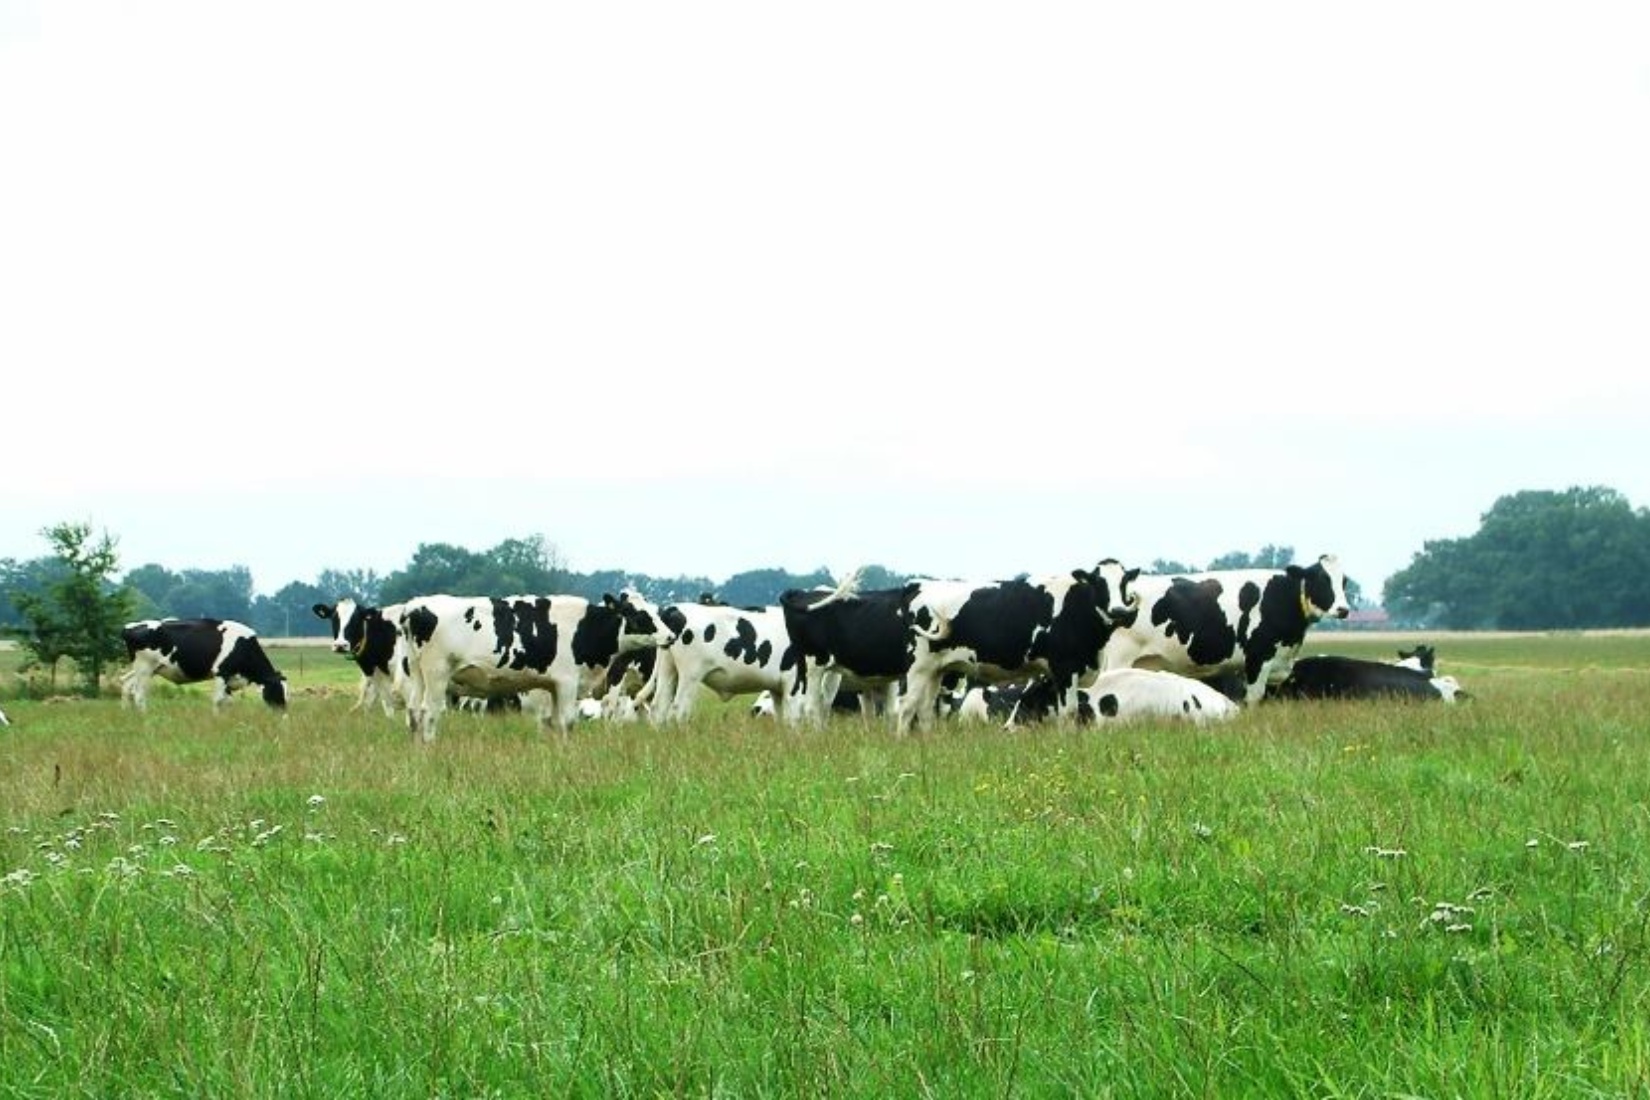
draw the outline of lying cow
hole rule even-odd
[[[406,654],[397,623],[403,607],[398,604],[380,608],[360,605],[353,598],[343,598],[333,605],[317,604],[312,607],[314,615],[330,623],[332,634],[332,648],[335,653],[348,654],[363,675],[357,699],[351,710],[357,710],[377,701],[387,717],[392,717],[404,696],[402,688],[406,675]]]
[[[950,581],[922,581],[909,604],[916,627],[911,644],[912,658],[895,725],[900,732],[931,723],[943,677],[959,671],[975,682],[996,683],[1032,677],[1046,677],[1055,692],[1057,709],[1068,712],[1076,704],[1071,692],[1080,680],[1100,671],[1102,651],[1116,626],[1129,618],[1134,601],[1129,588],[1140,573],[1108,558],[1091,570],[1080,569],[1039,579],[1020,579],[982,584]]]
[[[273,708],[285,709],[288,697],[286,679],[269,661],[253,630],[240,622],[210,618],[145,620],[126,624],[121,632],[131,664],[121,678],[122,702],[146,711],[149,683],[156,676],[179,685],[215,679],[214,710],[221,708],[233,691],[252,683],[261,687],[263,700]]]
[[[1361,699],[1397,697],[1450,702],[1466,697],[1453,677],[1441,676],[1398,664],[1332,655],[1300,657],[1284,681],[1268,693],[1283,699]]]
[[[1239,705],[1214,687],[1192,678],[1156,670],[1129,668],[1100,672],[1089,684],[1076,690],[1076,718],[1079,723],[1130,721],[1140,719],[1177,719],[1199,724],[1232,718],[1240,711]],[[1045,680],[1028,687],[1021,695],[1006,724],[1010,728],[1046,719],[1055,711],[1055,694]]]
[[[657,644],[664,633],[651,606],[630,593],[596,602],[569,595],[470,598],[436,595],[406,601],[399,624],[408,652],[407,710],[409,730],[427,742],[434,740],[449,685],[464,693],[486,696],[543,689],[549,694],[542,705],[534,704],[541,728],[554,725],[565,734],[577,716],[581,690],[605,681],[606,670],[617,655]]]
[[[1233,670],[1243,675],[1244,701],[1252,703],[1263,697],[1269,685],[1285,677],[1311,626],[1324,618],[1345,618],[1350,612],[1343,573],[1336,557],[1326,554],[1310,567],[1291,565],[1283,569],[1234,570],[1185,575],[1149,575],[1139,577],[1133,587],[1140,601],[1135,619],[1112,632],[1102,659],[1106,670],[1135,667],[1174,672],[1202,680]]]

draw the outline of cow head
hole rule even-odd
[[[262,683],[262,697],[265,703],[272,707],[284,710],[288,701],[287,682],[283,676],[277,674]]]
[[[1133,583],[1140,573],[1140,569],[1125,569],[1116,559],[1105,559],[1098,564],[1093,571],[1075,570],[1073,576],[1092,585],[1096,591],[1096,604],[1102,618],[1108,623],[1117,624],[1131,622],[1139,604],[1139,595],[1133,589]]]
[[[1351,610],[1345,588],[1345,576],[1335,555],[1323,555],[1311,567],[1288,566],[1288,576],[1301,582],[1301,610],[1309,623],[1326,617],[1345,620]]]
[[[369,610],[361,607],[352,598],[344,598],[335,605],[315,604],[312,609],[316,616],[330,623],[332,630],[332,648],[335,653],[358,655],[366,640],[366,616]]]
[[[603,605],[618,613],[621,621],[618,643],[619,653],[656,646],[668,641],[672,636],[660,617],[659,609],[647,601],[637,592],[628,589],[616,597],[608,593],[602,596]]]

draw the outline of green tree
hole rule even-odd
[[[1481,518],[1479,531],[1466,538],[1427,541],[1408,566],[1386,582],[1385,603],[1396,619],[1409,624],[1452,629],[1579,629],[1650,625],[1650,513],[1635,508],[1615,489],[1593,486],[1554,491],[1524,491],[1499,498]]]
[[[66,656],[76,663],[88,694],[95,694],[105,665],[125,656],[120,631],[130,614],[131,596],[127,589],[115,586],[111,579],[119,565],[114,540],[106,531],[94,543],[90,524],[62,523],[42,530],[64,572],[41,593],[24,593],[18,597],[18,605],[29,625],[23,642],[36,659],[50,668],[54,682],[57,662]]]

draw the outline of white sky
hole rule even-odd
[[[1493,3],[710,3],[0,2],[0,557],[42,557],[45,525],[86,520],[118,537],[125,567],[250,568],[262,593],[334,568],[400,569],[421,541],[485,547],[539,533],[575,568],[706,575],[858,564],[980,578],[1167,557],[1199,564],[1229,550],[1291,544],[1304,561],[1332,550],[1371,593],[1430,539],[1469,535],[1500,494],[1605,484],[1650,507],[1650,5]]]

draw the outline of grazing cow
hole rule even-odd
[[[654,608],[630,593],[618,597],[604,596],[600,603],[572,595],[462,598],[437,594],[406,601],[399,622],[408,653],[407,707],[409,730],[427,742],[434,740],[449,685],[467,694],[494,695],[544,689],[549,697],[535,708],[541,728],[553,724],[565,734],[577,714],[581,689],[604,681],[609,665],[618,654],[657,644],[663,634]]]
[[[1080,569],[1039,579],[1021,579],[980,584],[950,581],[921,581],[909,605],[914,624],[932,633],[913,632],[912,661],[898,706],[897,731],[930,725],[944,675],[960,671],[976,682],[998,683],[1032,677],[1047,678],[1054,689],[1058,710],[1065,713],[1076,705],[1071,692],[1079,680],[1099,672],[1102,651],[1117,624],[1128,619],[1135,602],[1129,590],[1140,570],[1126,569],[1114,559],[1103,560],[1093,571]]]
[[[387,717],[393,717],[398,703],[403,697],[402,685],[407,674],[405,648],[397,625],[402,606],[398,604],[380,608],[360,605],[353,598],[343,598],[334,605],[316,604],[312,609],[316,616],[329,622],[332,632],[332,648],[335,653],[348,654],[362,674],[358,698],[351,710],[357,710],[377,700]]]
[[[1292,565],[1280,570],[1238,570],[1174,576],[1142,575],[1134,585],[1140,603],[1133,621],[1113,631],[1103,656],[1104,669],[1138,667],[1174,672],[1204,680],[1230,669],[1243,673],[1245,703],[1259,701],[1269,684],[1285,677],[1311,626],[1324,617],[1344,618],[1350,613],[1342,570],[1335,556],[1325,555],[1309,567]]]
[[[800,721],[823,722],[839,689],[845,683],[859,693],[890,695],[903,680],[911,664],[913,631],[910,602],[921,588],[915,581],[895,589],[857,591],[857,572],[832,591],[789,589],[779,597],[787,634],[793,644],[792,659],[783,666],[792,673],[786,712]]]
[[[748,608],[687,603],[670,605],[660,609],[659,618],[669,632],[669,639],[661,643],[660,667],[668,666],[670,674],[661,677],[654,691],[652,717],[656,723],[690,716],[701,686],[715,692],[723,701],[750,692],[771,692],[782,717],[787,709],[787,670],[795,665],[794,659],[787,660],[791,647],[780,607]]]
[[[149,682],[155,675],[178,685],[216,679],[213,709],[222,707],[233,691],[250,683],[260,685],[264,702],[277,709],[285,709],[288,695],[285,677],[270,663],[253,630],[239,622],[210,618],[145,620],[126,624],[121,633],[132,665],[121,677],[123,701],[146,711]]]
[[[1450,702],[1467,697],[1453,677],[1443,676],[1398,664],[1332,655],[1319,655],[1298,658],[1287,678],[1268,694],[1287,699],[1359,699],[1399,697]]]

